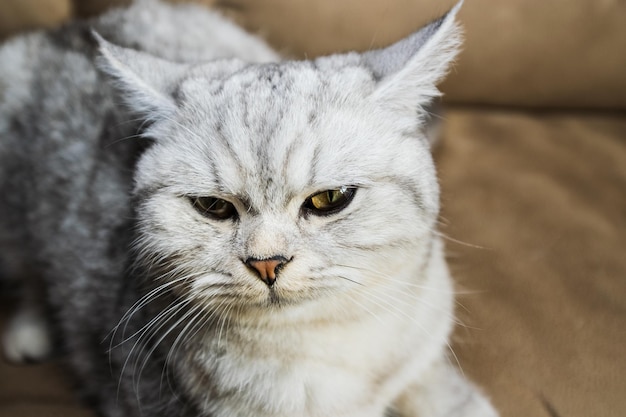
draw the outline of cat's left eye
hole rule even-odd
[[[356,191],[356,187],[342,187],[338,189],[326,190],[312,195],[306,199],[303,208],[308,212],[318,215],[327,215],[332,214],[344,209],[352,200]]]
[[[189,197],[194,208],[202,215],[218,220],[237,219],[237,211],[233,204],[225,200],[214,197]]]

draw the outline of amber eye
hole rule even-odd
[[[201,214],[214,219],[221,220],[233,219],[237,218],[237,211],[233,204],[225,200],[214,197],[189,197],[194,208]]]
[[[338,189],[326,190],[315,194],[306,199],[303,208],[308,212],[318,215],[326,215],[335,213],[345,208],[352,200],[357,189],[353,187],[342,187]]]

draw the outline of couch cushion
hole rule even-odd
[[[522,0],[511,0],[496,2],[489,0],[466,1],[460,16],[466,27],[466,42],[457,70],[452,73],[444,87],[452,99],[457,102],[512,106],[597,109],[626,109],[626,2],[615,0],[585,0],[573,2],[568,0],[554,0],[542,2]]]
[[[0,3],[0,40],[10,35],[26,30],[55,26],[65,21],[70,18],[72,10],[72,5],[71,0],[2,0]]]
[[[448,248],[452,270],[465,294],[459,297],[458,311],[467,328],[457,328],[455,349],[465,372],[484,384],[504,417],[542,416],[551,417],[621,416],[626,408],[626,354],[626,255],[626,121],[623,117],[517,113],[459,110],[448,113],[443,143],[436,153],[443,190],[443,232],[449,237]]]

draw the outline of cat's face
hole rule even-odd
[[[155,141],[139,161],[136,176],[139,226],[138,257],[157,282],[166,282],[177,295],[218,308],[271,308],[339,297],[354,297],[360,287],[374,288],[394,279],[407,280],[421,268],[431,242],[438,209],[438,189],[428,143],[421,133],[419,105],[436,93],[434,82],[442,76],[457,41],[452,21],[444,19],[411,41],[417,50],[407,50],[407,40],[381,51],[333,56],[312,62],[248,65],[235,61],[218,62],[190,69],[174,65],[153,77],[154,91],[131,85],[139,109],[151,108],[153,123],[146,133]],[[125,57],[112,63],[110,71],[124,82],[125,69],[119,70]]]
[[[182,273],[174,273],[174,279],[190,274],[187,291],[216,301],[226,294],[244,302],[263,305],[274,302],[290,303],[322,296],[338,289],[350,289],[359,284],[368,285],[384,276],[394,275],[394,269],[410,267],[420,260],[411,258],[429,238],[437,212],[437,186],[427,142],[420,137],[416,118],[412,126],[383,110],[368,98],[375,86],[370,74],[359,67],[348,67],[326,74],[307,63],[250,67],[224,80],[193,79],[182,83],[179,96],[180,110],[154,128],[155,143],[140,162],[137,175],[142,239],[149,259],[165,260]],[[275,282],[268,276],[265,280],[250,262],[275,259]]]

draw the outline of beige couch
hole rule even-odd
[[[443,85],[448,106],[442,140],[435,152],[443,188],[442,230],[448,237],[449,260],[461,291],[457,312],[466,326],[457,329],[453,346],[463,371],[481,384],[505,417],[617,417],[626,415],[626,112],[626,3],[619,0],[544,1],[512,0],[505,1],[467,0],[460,15],[466,29],[466,47],[449,79]],[[373,48],[391,42],[445,11],[454,2],[430,0],[224,0],[209,2],[251,30],[261,34],[282,51],[296,57],[309,57],[340,50]],[[90,416],[74,399],[62,369],[55,364],[21,367],[0,364],[0,416]],[[26,28],[56,25],[76,15],[90,15],[115,2],[96,0],[3,0],[0,4],[0,37]]]

